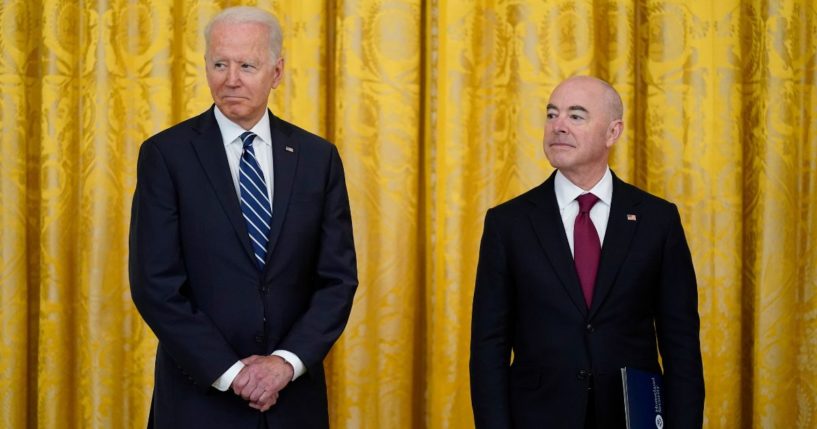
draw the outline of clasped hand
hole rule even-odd
[[[263,412],[266,411],[276,403],[280,392],[293,378],[293,367],[281,357],[275,355],[265,356],[253,355],[240,361],[246,366],[241,370],[232,383],[232,388],[235,394],[250,402],[250,406]]]

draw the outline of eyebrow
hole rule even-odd
[[[569,106],[567,110],[570,111],[581,111],[586,113],[590,113],[587,109],[580,105],[571,105],[573,106]],[[556,110],[560,110],[554,105],[549,103],[547,106],[547,110],[553,109]]]

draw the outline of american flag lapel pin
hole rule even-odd
[[[636,221],[637,219],[636,215],[634,214],[627,214],[627,220],[630,221]]]
[[[285,146],[285,150],[289,152],[294,153],[294,149],[290,146]]]

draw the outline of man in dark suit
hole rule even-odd
[[[341,161],[337,149],[330,143],[272,115],[266,107],[271,90],[279,84],[285,63],[281,55],[281,31],[275,18],[260,9],[243,7],[224,10],[206,27],[206,75],[215,105],[200,115],[172,127],[146,140],[140,150],[130,232],[130,281],[134,303],[159,340],[156,359],[155,382],[149,425],[156,428],[328,428],[326,387],[322,361],[342,331],[348,319],[357,282],[356,262],[349,205]]]
[[[625,424],[620,367],[633,367],[664,374],[666,426],[672,429],[702,427],[704,395],[695,273],[676,206],[621,181],[608,168],[608,152],[622,133],[622,102],[616,91],[607,83],[592,77],[573,77],[556,86],[549,100],[543,151],[557,171],[541,185],[488,211],[481,244],[473,307],[470,372],[473,409],[477,428],[623,428]]]

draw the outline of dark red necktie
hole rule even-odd
[[[595,195],[588,193],[576,197],[579,204],[579,214],[575,217],[574,230],[574,262],[588,309],[592,302],[594,287],[598,270],[601,249],[599,237],[590,217],[589,212],[599,199]]]

